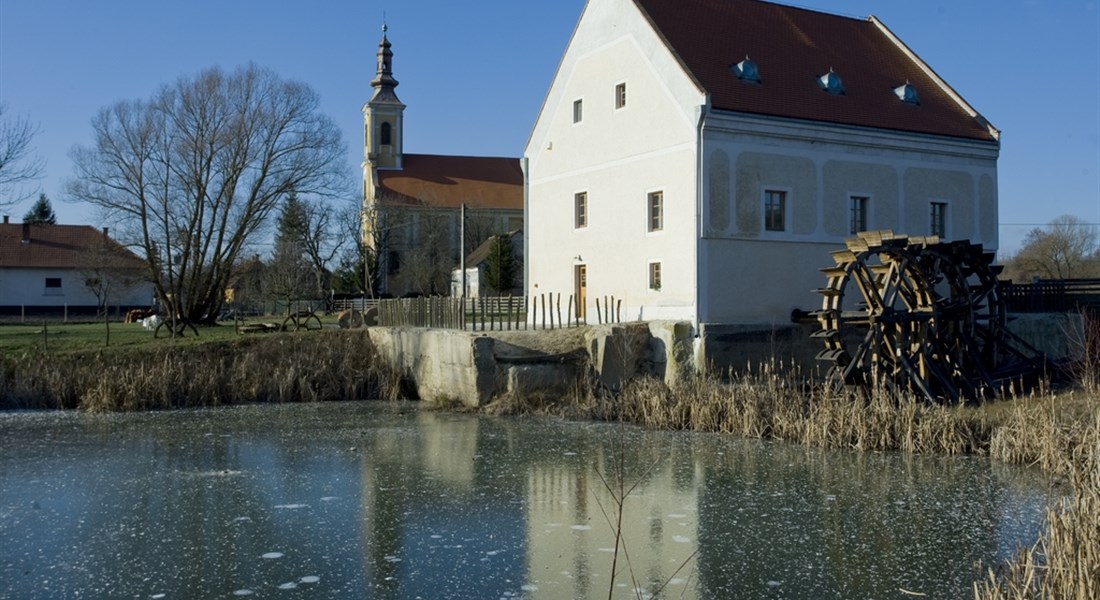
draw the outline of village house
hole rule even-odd
[[[883,229],[973,242],[996,249],[998,131],[878,18],[857,19],[755,0],[588,0],[569,42],[526,146],[528,189],[526,220],[527,293],[560,293],[580,298],[577,316],[593,311],[596,297],[621,299],[623,320],[688,320],[704,343],[733,327],[777,327],[790,322],[792,310],[820,308],[821,268],[833,265],[829,254],[857,231]]]
[[[522,296],[524,292],[522,284],[523,262],[523,233],[521,229],[491,237],[467,255],[465,262],[466,275],[464,279],[461,264],[453,270],[451,276],[451,295],[456,297],[462,295],[471,298],[477,298],[489,296]],[[501,281],[493,279],[492,269],[501,269],[501,274],[496,276],[506,281],[510,281],[512,285],[500,290],[494,289],[494,284]],[[502,240],[507,246],[507,256],[494,255],[505,247],[497,241]],[[465,295],[461,292],[465,284]],[[505,278],[510,273],[511,279]]]
[[[394,92],[398,82],[393,75],[391,46],[384,29],[377,56],[377,74],[370,84],[374,89],[371,99],[364,105],[363,220],[364,244],[377,256],[379,279],[376,295],[399,296],[407,294],[446,294],[449,290],[451,270],[461,257],[493,235],[523,228],[524,177],[519,158],[454,156],[405,153],[404,144],[404,105]],[[462,234],[462,209],[465,204],[465,248],[460,249]]]
[[[133,308],[148,308],[153,304],[154,288],[148,280],[148,267],[143,260],[110,238],[108,230],[81,225],[13,223],[5,216],[0,227],[0,315],[95,315],[105,304],[113,314],[120,315]]]

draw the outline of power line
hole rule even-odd
[[[1044,223],[999,223],[998,227],[1015,227],[1019,226],[1036,227],[1052,227],[1056,226],[1060,227],[1069,226],[1092,227],[1100,226],[1100,222],[1096,223],[1083,222],[1073,223],[1058,223],[1056,224],[1048,222]]]

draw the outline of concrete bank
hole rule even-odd
[[[672,385],[693,369],[693,338],[690,324],[685,322],[650,322],[548,331],[477,333],[441,329],[372,327],[367,330],[379,356],[399,372],[407,390],[423,401],[438,403],[458,403],[470,407],[483,406],[499,395],[512,393],[533,396],[560,397],[570,392],[579,384],[594,378],[597,384],[614,390],[630,379],[643,375],[659,377]]]
[[[406,391],[425,402],[481,407],[505,393],[553,399],[567,394],[584,382],[615,390],[634,377],[649,376],[660,378],[673,388],[689,374],[705,368],[716,372],[752,370],[765,361],[779,360],[784,367],[798,366],[809,378],[820,371],[814,356],[821,350],[820,342],[809,337],[815,325],[738,326],[701,326],[698,336],[689,322],[655,321],[543,331],[476,333],[441,329],[369,327],[369,335],[380,356],[401,375]],[[1073,332],[1081,330],[1079,315],[1029,315],[1010,320],[1009,330],[1052,358],[1073,355]]]

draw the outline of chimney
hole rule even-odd
[[[9,217],[8,215],[4,215],[3,218],[3,224],[9,224]]]
[[[26,244],[30,242],[30,224],[25,222],[22,225],[22,243]]]
[[[108,237],[109,239],[109,227],[103,227],[103,233],[104,237]]]

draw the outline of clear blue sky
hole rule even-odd
[[[98,224],[92,210],[63,201],[63,182],[73,174],[68,149],[90,140],[90,120],[99,109],[120,100],[148,99],[160,86],[214,65],[230,69],[250,61],[311,85],[322,97],[322,108],[344,131],[349,168],[357,172],[361,158],[361,106],[368,98],[383,13],[389,26],[399,96],[407,106],[405,144],[408,152],[506,156],[519,156],[584,1],[452,0],[330,0],[312,3],[265,0],[194,0],[170,3],[146,0],[0,0],[0,99],[11,116],[24,116],[42,128],[35,145],[48,166],[40,189],[50,197],[61,222]],[[1026,230],[1066,213],[1100,224],[1100,8],[1097,0],[800,0],[787,3],[849,16],[877,15],[1003,133],[999,182],[1002,249],[1015,250]],[[30,201],[7,210],[17,221],[29,207]]]

